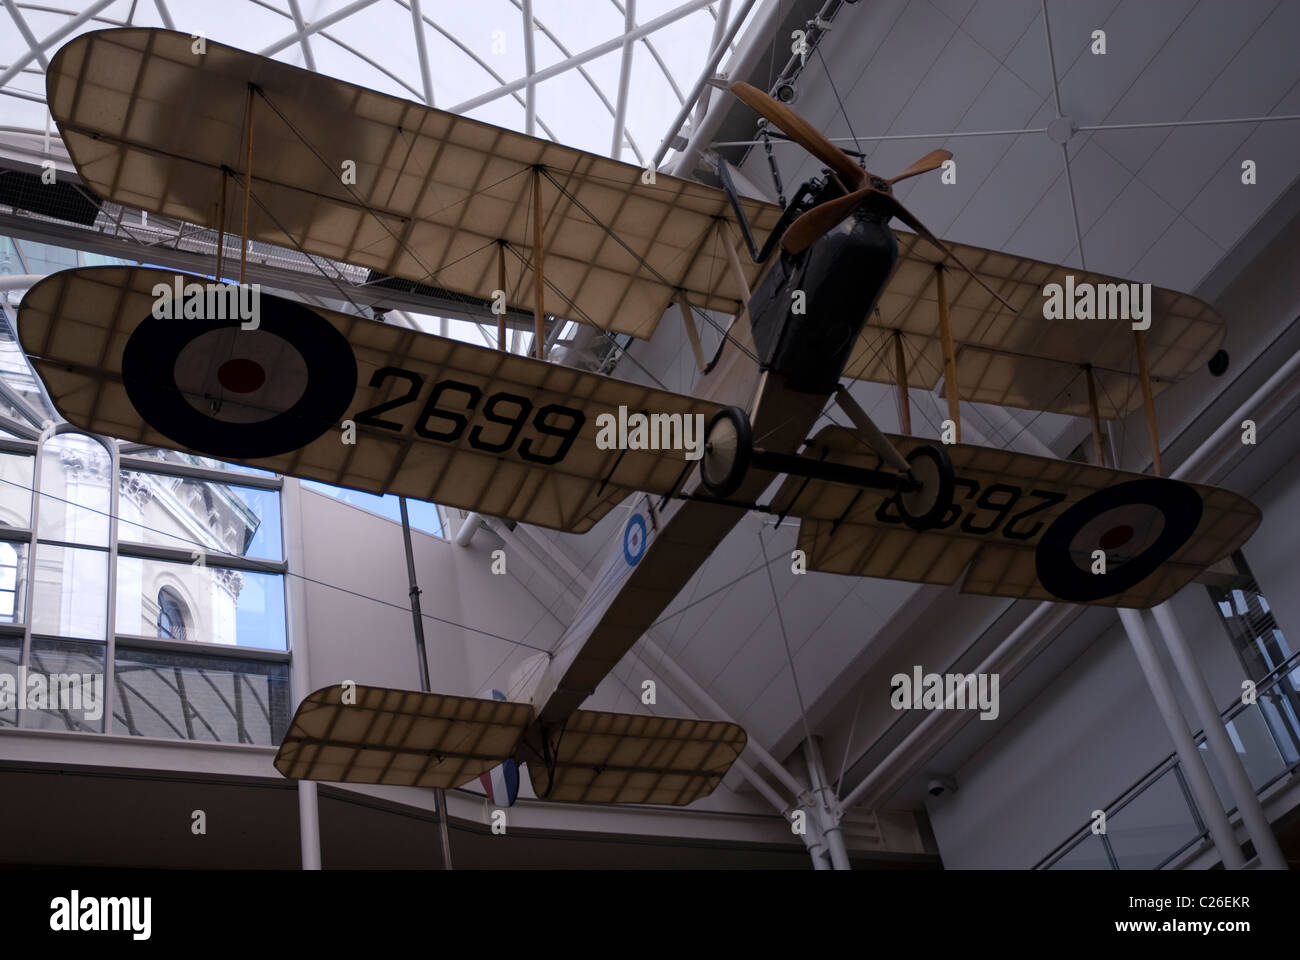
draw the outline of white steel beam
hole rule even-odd
[[[627,39],[637,40],[666,26],[708,5],[713,0],[689,0],[680,6],[636,28],[631,34],[613,38],[542,70],[483,93],[448,109],[455,113],[463,113],[533,84],[538,83],[620,48]]]
[[[630,82],[635,39],[625,39],[621,55],[619,84],[613,126],[613,131],[610,155],[616,160],[620,160],[622,155],[627,101]],[[625,0],[626,4],[624,14],[625,29],[624,34],[628,38],[636,26],[635,17],[636,0]]]
[[[290,10],[299,35],[305,63],[308,69],[315,71],[316,67],[310,42],[305,32],[305,23],[302,17],[298,0],[289,0]]]
[[[411,11],[418,58],[423,86],[425,103],[430,106],[434,105],[434,95],[422,15],[420,5],[420,0],[411,0]]]
[[[48,70],[48,62],[35,37],[32,33],[13,0],[3,0],[4,5],[7,9],[28,46],[30,51],[39,63],[43,70]]]
[[[115,0],[96,0],[91,5],[50,34],[35,47],[29,49],[28,53],[18,56],[0,76],[0,87],[4,86],[28,64],[99,13],[112,4]]]
[[[652,163],[657,167],[663,160],[706,85],[714,76],[722,58],[739,28],[747,19],[757,0],[746,0],[745,5],[726,32],[723,40],[715,45],[708,58],[700,75],[674,120],[666,132],[652,159]]]
[[[378,0],[353,0],[355,1],[322,18],[307,25],[260,51],[258,55],[265,57],[271,57],[276,53],[296,43],[302,42],[305,38],[328,27],[352,14],[373,4]]]
[[[534,136],[536,112],[536,65],[533,9],[531,0],[522,0],[521,8],[524,46],[526,83],[525,110],[525,132],[530,136]],[[460,108],[453,108],[453,112],[462,112]]]

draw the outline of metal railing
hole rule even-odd
[[[1094,821],[1082,826],[1035,865],[1034,869],[1163,869],[1208,838],[1208,830],[1188,788],[1177,754],[1171,754],[1105,808],[1105,829],[1094,832]],[[1248,704],[1239,699],[1221,713],[1230,738],[1258,794],[1300,769],[1300,652],[1295,653],[1256,684],[1256,698]],[[1194,737],[1225,809],[1231,818],[1237,808],[1217,763],[1206,747],[1203,730]]]

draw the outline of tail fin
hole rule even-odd
[[[480,774],[479,781],[485,791],[489,802],[498,807],[510,807],[515,803],[518,794],[520,779],[518,763],[513,759],[509,759],[485,773]],[[491,692],[491,698],[496,701],[506,701],[505,695],[494,688]]]

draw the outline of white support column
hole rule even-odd
[[[1226,869],[1242,869],[1245,861],[1232,829],[1176,699],[1172,686],[1163,668],[1139,611],[1120,607],[1118,613],[1177,753],[1180,763],[1196,804]]]
[[[302,578],[304,547],[302,536],[302,515],[299,480],[286,477],[281,490],[284,544],[289,576],[285,577],[286,595],[286,622],[291,654],[290,671],[291,695],[295,708],[312,690],[308,661],[305,582]],[[298,780],[298,793],[301,864],[303,870],[320,870],[322,866],[317,785],[314,781]]]
[[[1244,767],[1231,742],[1203,674],[1198,666],[1170,605],[1164,602],[1153,609],[1152,613],[1166,644],[1184,687],[1188,691],[1210,748],[1227,780],[1243,822],[1252,841],[1261,864],[1265,869],[1288,870],[1288,865]]]
[[[841,827],[841,807],[827,779],[819,749],[814,739],[807,739],[803,747],[811,784],[811,793],[815,799],[815,811],[820,821],[821,830],[832,866],[837,870],[851,870]]]

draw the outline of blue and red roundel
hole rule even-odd
[[[623,545],[625,560],[630,567],[636,565],[645,551],[647,538],[647,532],[645,520],[640,513],[635,513],[630,519],[624,530]]]
[[[515,760],[509,759],[487,772],[480,775],[479,779],[491,803],[499,807],[511,807],[517,799],[519,787],[519,769]],[[493,700],[505,701],[506,697],[499,691],[494,689],[490,692]]]

